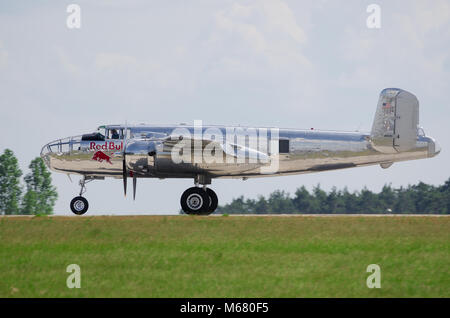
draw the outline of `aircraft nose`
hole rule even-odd
[[[53,141],[46,144],[42,147],[40,155],[49,169],[52,169],[54,164],[55,159],[57,159],[65,155],[69,155],[74,148],[78,148],[81,140],[81,136],[76,136],[74,137],[69,137]]]
[[[50,156],[52,152],[51,143],[48,143],[43,146],[40,153],[40,157],[42,158],[44,162],[47,166],[49,168],[51,168],[51,165]]]

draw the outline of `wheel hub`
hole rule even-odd
[[[84,209],[85,205],[83,201],[79,200],[77,200],[74,204],[74,208],[78,211],[82,211]]]
[[[193,210],[197,210],[200,209],[203,204],[203,199],[199,195],[194,193],[194,194],[189,195],[187,199],[187,204],[189,208]]]

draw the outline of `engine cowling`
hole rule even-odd
[[[152,141],[144,140],[130,140],[127,144],[125,151],[126,154],[125,159],[127,170],[131,171],[134,173],[144,175],[155,175],[155,158],[157,154],[157,146],[156,142]]]

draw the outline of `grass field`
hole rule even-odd
[[[303,216],[289,217],[224,216],[210,217],[175,216],[98,216],[91,217],[0,217],[0,297],[450,297],[450,217],[307,217]],[[366,285],[367,274],[366,269],[369,264],[378,264],[381,268],[381,289],[369,289]],[[68,289],[66,266],[75,263],[81,267],[81,289]]]

